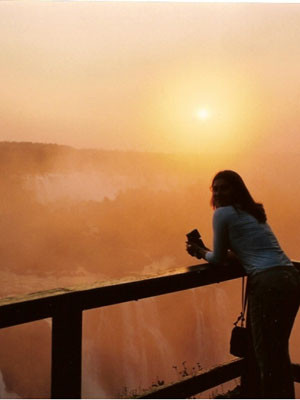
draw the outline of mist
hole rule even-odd
[[[270,224],[283,248],[292,259],[300,259],[298,240],[300,222],[298,173],[300,165],[299,150],[299,127],[300,9],[298,4],[248,4],[180,2],[30,2],[1,1],[0,6],[1,81],[0,118],[1,138],[0,157],[1,199],[0,203],[1,297],[154,273],[197,264],[185,251],[186,233],[197,227],[209,248],[212,242],[210,188],[212,178],[219,169],[233,169],[241,174],[255,200],[264,204]],[[179,379],[186,370],[190,372],[229,360],[229,338],[233,323],[240,311],[241,282],[237,280],[175,294],[84,312],[83,337],[83,398],[111,398],[141,391],[159,380],[167,382]],[[51,320],[44,320],[0,330],[0,398],[49,398],[50,391]],[[292,361],[300,362],[299,315],[291,339]],[[199,110],[210,116],[199,120]]]
[[[77,149],[65,146],[29,143],[0,143],[1,164],[0,172],[2,189],[0,242],[2,258],[1,279],[1,296],[5,297],[37,291],[158,272],[198,264],[185,251],[185,234],[197,226],[206,244],[210,247],[212,237],[211,224],[212,210],[209,205],[211,180],[217,169],[232,168],[241,173],[255,199],[264,203],[270,223],[287,253],[294,259],[300,258],[297,237],[300,216],[290,212],[295,209],[298,196],[292,177],[299,167],[298,157],[277,157],[275,166],[270,155],[258,156],[254,167],[248,159],[232,155],[227,159],[211,159],[204,155],[161,154]],[[237,280],[174,294],[84,312],[83,339],[83,398],[105,398],[118,397],[147,389],[158,380],[168,382],[179,379],[185,368],[190,372],[229,360],[229,340],[232,324],[240,311],[241,282]],[[44,320],[0,330],[1,398],[49,398],[50,388],[51,320]],[[297,363],[300,357],[298,336],[300,327],[298,316],[291,341],[292,360]],[[276,180],[271,178],[276,173]]]

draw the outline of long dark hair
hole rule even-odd
[[[224,170],[217,173],[213,179],[212,187],[216,179],[224,179],[230,186],[232,190],[232,204],[236,209],[240,209],[247,212],[253,216],[261,223],[265,223],[267,219],[265,211],[263,205],[260,203],[256,203],[249,192],[245,184],[240,175],[233,171],[229,170]],[[211,201],[211,205],[216,209],[216,205],[214,201],[214,197],[212,195]]]

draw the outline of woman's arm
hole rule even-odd
[[[231,211],[231,209],[227,207],[220,207],[214,212],[213,221],[213,252],[206,248],[204,248],[193,242],[187,242],[187,246],[186,251],[191,255],[198,258],[203,258],[211,263],[220,263],[224,261],[228,261],[228,258],[237,258],[229,249],[229,242],[228,227]]]
[[[229,218],[229,214],[231,210],[227,207],[220,207],[214,212],[213,221],[213,251],[209,251],[205,252],[204,257],[209,263],[220,263],[226,259],[228,254],[229,244],[229,236],[228,232]]]

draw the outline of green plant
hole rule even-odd
[[[187,376],[193,376],[197,374],[202,368],[199,362],[196,363],[196,366],[192,366],[191,368],[188,368],[186,364],[186,361],[183,361],[182,364],[182,368],[180,371],[176,365],[171,367],[176,371],[176,372],[179,377],[179,378],[183,378]]]
[[[154,380],[149,388],[143,388],[133,389],[129,390],[127,387],[123,387],[122,391],[121,392],[118,396],[118,398],[122,399],[135,398],[139,397],[143,394],[141,393],[150,392],[148,391],[154,390],[161,386],[165,385],[165,381],[161,379],[157,376],[155,382]],[[179,378],[179,380],[188,376],[193,376],[202,369],[202,368],[199,362],[196,363],[196,366],[188,367],[186,363],[188,362],[184,361],[182,363],[182,367],[179,368],[175,365],[171,367],[176,371],[176,372]]]

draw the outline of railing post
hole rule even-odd
[[[77,399],[81,398],[81,374],[82,352],[82,311],[71,305],[64,307],[53,316],[52,323],[52,355],[51,378],[51,398],[69,399],[67,398]]]

